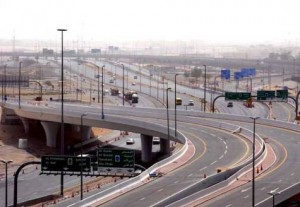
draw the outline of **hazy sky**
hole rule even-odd
[[[287,42],[300,40],[300,0],[0,0],[0,16],[1,22],[0,39],[12,39],[14,33],[16,39],[24,39],[57,41],[60,36],[56,28],[66,28],[65,38],[74,41],[78,40],[91,41],[123,41],[146,40],[200,40],[212,43],[246,43]]]

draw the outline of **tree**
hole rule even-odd
[[[202,76],[202,72],[198,67],[194,67],[194,68],[191,72],[191,77],[194,77],[196,80],[197,83],[198,79],[198,78]]]

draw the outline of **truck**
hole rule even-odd
[[[254,106],[252,98],[250,98],[245,101],[247,102],[244,102],[244,106],[248,107],[249,108],[253,108]]]
[[[114,96],[118,96],[119,94],[120,93],[118,88],[110,88],[111,95]]]
[[[131,103],[138,103],[138,98],[137,91],[129,91],[123,96],[125,96],[125,100],[127,101],[131,101]]]

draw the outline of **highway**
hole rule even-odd
[[[239,160],[243,159],[250,154],[249,147],[251,143],[236,137],[231,134],[227,134],[221,131],[200,125],[190,124],[188,117],[183,120],[178,121],[178,129],[183,133],[194,143],[196,150],[194,157],[187,165],[140,188],[105,204],[105,206],[114,205],[118,206],[125,203],[129,206],[146,206],[153,205],[167,196],[173,195],[178,190],[191,185],[197,181],[201,181],[204,172],[208,175],[216,173],[216,168],[221,167],[230,167]],[[298,162],[297,156],[296,156],[299,133],[269,126],[259,125],[257,128],[258,133],[264,136],[269,137],[271,144],[274,148],[278,157],[276,165],[278,168],[267,176],[258,180],[257,189],[259,189],[257,197],[257,203],[269,197],[268,192],[273,189],[283,189],[292,184],[294,180],[300,178],[296,176],[297,168],[289,174],[288,178],[282,178],[286,173],[286,169],[294,169],[293,163]],[[259,116],[266,119],[269,115],[267,106],[263,104],[255,103],[255,108],[249,109],[240,103],[234,102],[234,108],[227,108],[225,102],[220,101],[218,108],[220,112],[232,113],[247,116]],[[227,202],[226,206],[238,206],[250,202],[250,194],[249,186],[246,185],[227,196],[214,200],[204,205],[211,206],[220,206],[221,203]],[[289,105],[282,103],[277,103],[272,106],[272,111],[277,120],[290,121],[294,109]],[[165,121],[161,123],[161,112],[166,110],[159,110],[154,113],[155,109],[144,109],[138,105],[136,109],[126,107],[126,111],[134,110],[147,111],[157,114],[157,119],[142,117],[141,121],[155,122],[165,126]],[[147,107],[152,107],[157,104],[149,103],[144,95],[139,100]],[[243,126],[252,129],[252,125],[238,122],[236,126]],[[25,180],[33,180],[36,175],[32,174],[32,178],[25,176],[22,182],[26,183]],[[113,112],[112,108],[106,106],[105,113],[109,114]],[[200,103],[196,101],[193,110],[200,108]],[[29,193],[24,197],[32,195],[25,189],[29,187],[24,183],[24,192]],[[194,89],[186,89],[184,93],[195,92]],[[87,109],[90,107],[83,107],[94,113],[98,109]],[[244,200],[240,200],[240,193],[245,194]],[[190,100],[189,96],[183,95],[184,100]],[[174,99],[174,93],[170,92],[170,99]],[[80,114],[81,106],[71,106],[78,109]],[[47,188],[42,185],[40,191]],[[53,187],[48,187],[49,191],[53,191]],[[49,105],[56,107],[56,102]],[[67,179],[67,184],[74,182]],[[151,94],[156,97],[155,90]],[[193,117],[193,119],[203,119],[198,117]],[[184,109],[183,105],[177,109]],[[68,113],[73,110],[65,110]],[[53,186],[59,186],[56,182]],[[146,93],[147,87],[144,88]],[[174,126],[172,121],[171,127]],[[158,96],[162,97],[162,93]],[[26,105],[22,103],[22,107]],[[116,109],[116,113],[120,114]],[[223,121],[217,120],[221,123]]]

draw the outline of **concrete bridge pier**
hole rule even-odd
[[[19,117],[23,125],[25,133],[28,134],[29,132],[29,119],[21,117]]]
[[[150,162],[152,159],[152,141],[153,137],[148,135],[142,134],[141,135],[141,145],[142,149],[141,156],[141,160],[144,162]]]
[[[85,141],[89,139],[91,136],[91,128],[93,127],[87,126],[82,126],[82,140],[80,141]],[[78,131],[80,138],[81,140],[81,132],[79,127],[79,133]]]
[[[41,125],[43,126],[46,136],[47,144],[48,147],[56,147],[56,140],[58,129],[59,129],[61,124],[56,122],[53,122],[41,121]]]
[[[170,152],[170,141],[166,139],[160,139],[160,152],[164,153],[165,154],[169,154]]]

